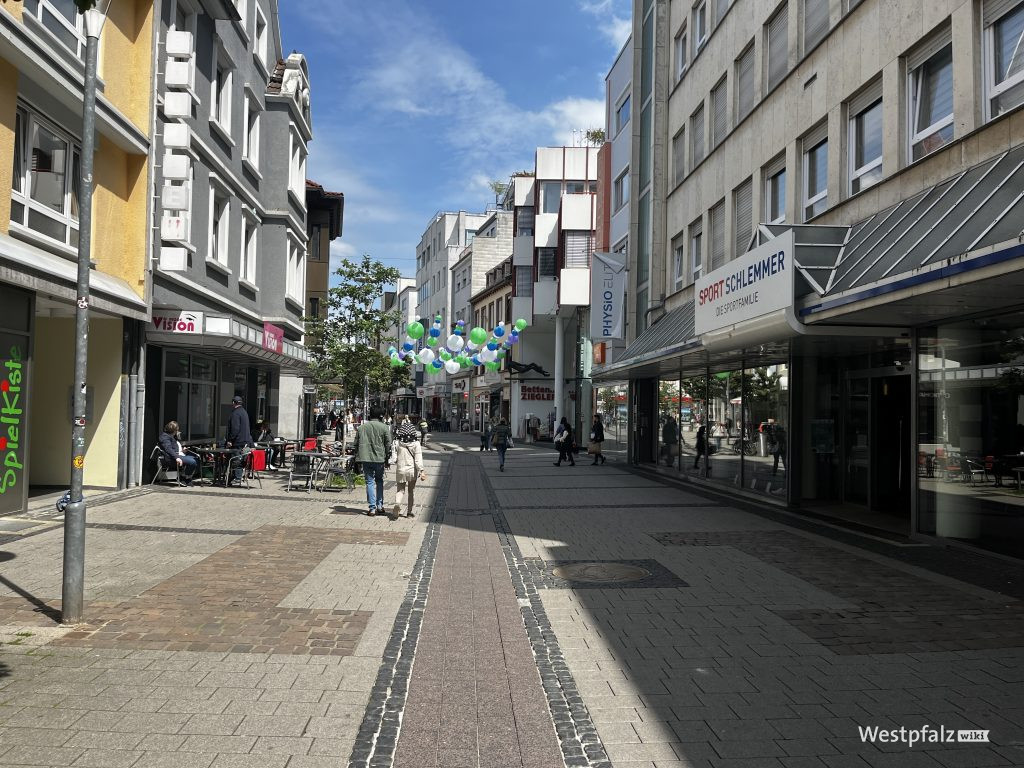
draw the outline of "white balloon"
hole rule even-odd
[[[447,348],[453,352],[457,352],[461,351],[465,344],[465,340],[461,335],[452,334],[447,339],[446,344]]]
[[[471,340],[467,340],[465,344],[465,349],[470,352],[474,351],[480,346]]]
[[[445,364],[445,370],[450,374],[455,374],[459,372],[460,366],[458,362],[454,360],[448,360]]]
[[[478,353],[478,357],[485,362],[492,362],[497,359],[497,355],[495,350],[485,349]]]
[[[426,365],[430,365],[435,359],[435,355],[433,351],[429,348],[425,348],[419,353],[419,357],[421,362]]]

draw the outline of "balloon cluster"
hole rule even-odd
[[[482,327],[475,327],[467,331],[465,321],[459,319],[447,338],[442,338],[442,317],[437,315],[429,329],[416,320],[406,327],[407,337],[400,347],[389,347],[388,354],[392,366],[396,367],[409,364],[423,364],[426,372],[437,374],[444,372],[454,374],[465,368],[484,366],[489,370],[498,370],[501,360],[512,347],[519,342],[521,333],[528,325],[525,319],[518,319],[509,329],[504,322],[499,323],[489,332]]]

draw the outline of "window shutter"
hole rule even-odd
[[[678,185],[682,181],[685,176],[685,131],[681,129],[673,139],[672,145],[673,163],[673,177],[674,185]]]
[[[829,0],[804,0],[804,53],[812,49],[825,36],[829,29]]]
[[[703,105],[691,116],[691,168],[696,166],[703,160],[705,147],[704,136],[704,110]]]
[[[724,78],[712,92],[713,123],[712,130],[712,145],[717,146],[724,138],[727,132],[727,111],[726,82]]]
[[[1020,0],[986,0],[983,5],[983,12],[982,17],[984,26],[989,26],[993,24],[1002,16],[1007,12],[1019,4]]]
[[[736,85],[737,89],[737,109],[736,122],[738,123],[749,113],[753,106],[755,97],[754,62],[754,46],[750,45],[747,50],[740,58],[737,65]]]
[[[951,29],[948,25],[933,36],[930,39],[906,56],[906,69],[908,73],[911,73],[922,65],[933,56],[951,44]]]
[[[565,236],[565,260],[564,267],[569,268],[590,266],[590,255],[593,250],[593,238],[590,233],[582,231],[566,231]]]
[[[710,270],[714,270],[725,264],[725,224],[724,220],[725,206],[723,200],[710,210],[711,232],[711,259]]]
[[[788,70],[788,6],[784,4],[768,23],[768,90],[772,88],[782,80]]]
[[[848,114],[851,119],[862,112],[882,98],[882,83],[880,78],[864,88],[857,94],[849,99],[848,106]]]
[[[752,236],[753,226],[752,193],[752,179],[749,179],[734,191],[734,241],[735,247],[734,258],[746,252]]]

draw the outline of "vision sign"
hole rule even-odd
[[[791,307],[794,298],[793,234],[790,230],[701,278],[695,283],[695,330],[698,335],[709,333]]]
[[[154,311],[149,331],[153,333],[185,335],[199,334],[203,333],[203,313],[190,311],[170,312]]]

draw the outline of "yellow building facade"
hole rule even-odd
[[[67,487],[71,469],[70,428],[76,289],[85,40],[81,16],[50,0],[0,0],[0,469],[0,515],[26,508],[30,494]],[[152,0],[113,0],[100,38],[94,178],[85,480],[86,488],[112,489],[126,486],[140,452],[135,436],[134,388],[140,365],[143,325],[149,317],[149,156],[153,114],[154,8]]]

